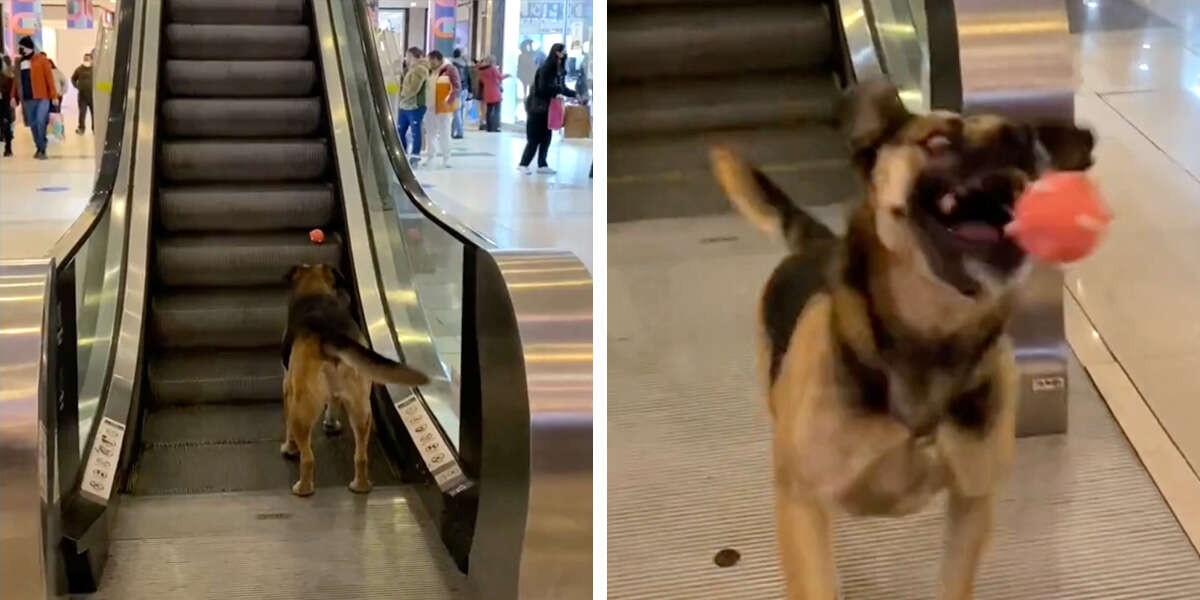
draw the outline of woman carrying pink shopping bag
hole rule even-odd
[[[553,44],[547,58],[535,74],[534,81],[526,100],[527,124],[526,122],[527,143],[518,167],[519,171],[528,174],[530,170],[530,165],[536,151],[538,158],[538,173],[547,174],[557,173],[548,166],[547,159],[551,136],[551,130],[562,128],[564,108],[558,96],[563,95],[575,98],[576,93],[565,86],[565,78],[564,65],[566,57],[564,44]]]

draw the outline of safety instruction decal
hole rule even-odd
[[[120,458],[125,425],[105,416],[98,427],[84,475],[82,490],[86,493],[107,502],[110,497]]]

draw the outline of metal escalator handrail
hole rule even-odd
[[[561,250],[503,250],[441,209],[426,196],[404,157],[390,109],[371,26],[364,3],[353,3],[377,121],[391,165],[406,194],[420,211],[466,245],[464,261],[463,333],[464,381],[469,356],[476,365],[473,399],[479,412],[468,418],[466,392],[463,398],[461,450],[465,467],[478,469],[479,493],[467,578],[482,596],[499,600],[581,598],[592,594],[592,279],[576,255]]]
[[[132,45],[134,21],[132,15],[136,0],[121,0],[117,10],[117,37],[115,50],[112,54],[114,68],[111,91],[112,95],[108,114],[102,153],[98,158],[100,164],[91,195],[82,212],[59,238],[49,252],[59,269],[69,264],[94,230],[109,207],[118,176],[123,143],[131,66]]]
[[[450,214],[427,196],[412,171],[396,133],[397,127],[391,111],[384,79],[382,73],[378,69],[368,68],[371,92],[374,98],[373,109],[382,129],[386,132],[383,138],[389,160],[404,189],[418,209],[427,217],[440,225],[462,242],[487,249],[498,247],[494,241]],[[359,36],[368,65],[381,64],[366,9],[358,11],[360,19],[359,26],[363,34]]]
[[[110,370],[102,390],[99,405],[80,458],[82,467],[62,493],[62,555],[75,579],[69,579],[72,593],[95,591],[99,569],[107,554],[107,524],[115,515],[113,508],[121,474],[131,458],[137,422],[132,418],[140,383],[147,282],[155,150],[161,24],[163,0],[130,1],[135,7],[131,19],[137,21],[135,46],[140,53],[130,61],[137,67],[136,102],[129,126],[136,130],[131,148],[125,148],[132,170],[123,242],[126,250],[121,264],[123,276],[117,292],[120,303]]]

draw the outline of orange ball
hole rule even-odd
[[[1112,217],[1095,186],[1084,174],[1077,172],[1057,172],[1044,175],[1027,188],[1015,203],[1012,223],[1005,230],[1029,255],[1046,262],[1057,263],[1070,263],[1086,257],[1097,247]]]
[[[324,242],[325,238],[325,235],[322,230],[318,228],[319,229],[314,229],[309,232],[309,237],[312,242],[316,244],[320,244]]]

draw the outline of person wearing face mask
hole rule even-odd
[[[427,109],[427,89],[430,77],[430,69],[428,60],[424,58],[422,50],[416,47],[411,47],[406,51],[405,60],[407,69],[402,81],[398,104],[399,108],[398,130],[400,141],[404,146],[407,135],[411,129],[412,139],[408,154],[411,166],[415,167],[419,165],[422,146],[422,121]]]
[[[551,48],[546,60],[538,69],[526,101],[527,121],[526,125],[527,141],[518,169],[526,174],[530,173],[530,164],[536,152],[538,157],[538,173],[555,175],[556,171],[550,168],[547,161],[548,151],[552,139],[548,124],[550,105],[553,99],[560,95],[575,97],[577,93],[565,86],[565,66],[566,54],[564,44],[556,43]]]
[[[44,52],[36,52],[33,40],[27,36],[18,41],[19,56],[17,62],[11,90],[13,107],[21,106],[25,123],[31,130],[36,149],[35,159],[46,160],[47,128],[52,103],[57,103],[60,96],[49,59]]]
[[[3,155],[7,157],[12,156],[11,144],[13,137],[13,129],[15,117],[15,112],[10,105],[14,71],[12,59],[7,54],[0,56],[0,140],[4,145]]]
[[[85,131],[88,111],[92,112],[92,128],[94,132],[93,86],[93,77],[92,54],[88,53],[83,56],[83,63],[72,73],[71,82],[78,91],[79,120],[77,134],[82,135]]]

